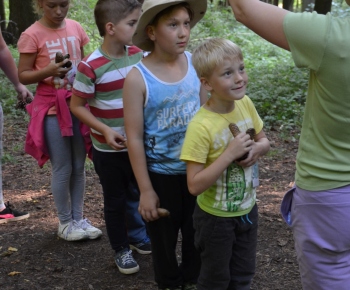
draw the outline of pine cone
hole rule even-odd
[[[56,55],[55,59],[55,63],[59,63],[63,61],[65,60],[63,59],[69,59],[70,57],[70,55],[68,54],[64,55],[60,52],[57,52]],[[70,61],[67,62],[61,67],[66,68],[70,68],[72,66],[72,62]],[[65,76],[61,76],[61,79],[65,78],[63,77]]]
[[[57,52],[56,55],[55,59],[55,63],[59,63],[63,61],[65,59],[62,53],[61,52]]]
[[[32,102],[32,98],[28,97],[27,97],[25,101],[21,100],[18,94],[17,97],[18,100],[16,104],[15,109],[19,109],[24,110],[26,109],[26,105],[30,104]]]
[[[65,60],[63,59],[69,59],[70,57],[70,55],[68,54],[64,55],[60,52],[57,52],[56,55],[55,59],[55,63],[59,63],[63,61]],[[71,67],[72,63],[73,62],[69,61],[66,63],[61,67],[67,68]]]
[[[70,61],[66,62],[63,66],[65,68],[70,68],[72,66],[72,62]],[[64,59],[70,59],[70,55],[68,54],[67,53],[64,57]]]
[[[162,208],[157,208],[158,215],[161,217],[166,217],[170,216],[170,212],[166,209]]]
[[[234,138],[235,137],[240,133],[240,131],[237,125],[233,123],[230,123],[229,126],[229,128]]]
[[[240,132],[240,131],[237,125],[233,123],[230,123],[229,126],[229,128],[233,136],[236,137]],[[255,140],[254,139],[256,132],[254,128],[250,128],[245,132],[250,135],[250,139],[253,140]],[[249,153],[246,153],[241,157],[235,160],[237,161],[241,161],[247,158]]]
[[[245,132],[250,135],[251,140],[254,140],[256,133],[256,132],[254,128],[250,128]]]
[[[26,105],[27,105],[24,101],[20,100],[18,101],[17,102],[15,108],[16,109],[26,110],[25,109]]]

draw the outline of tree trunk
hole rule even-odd
[[[6,26],[5,10],[4,1],[5,0],[0,0],[0,16],[1,26],[0,26],[2,31],[5,30]]]
[[[315,11],[319,14],[326,14],[331,11],[332,1],[333,0],[316,0],[315,3],[314,11]]]
[[[283,9],[290,11],[293,11],[293,8],[294,0],[283,0]]]
[[[37,20],[38,16],[34,12],[32,8],[32,1],[14,0],[9,0],[10,18],[7,28],[7,32],[12,35],[12,40],[7,44],[16,44],[18,39],[22,32]]]

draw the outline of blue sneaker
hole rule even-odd
[[[136,250],[139,254],[148,254],[152,253],[151,248],[151,243],[149,237],[146,237],[146,238],[137,243],[130,243],[130,247],[132,250]]]
[[[135,273],[139,271],[139,266],[132,256],[132,251],[127,248],[125,248],[117,253],[115,257],[115,262],[120,272],[124,274],[131,274]]]

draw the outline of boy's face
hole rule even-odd
[[[142,9],[138,8],[133,10],[131,14],[130,14],[126,17],[115,24],[113,25],[113,29],[114,33],[112,37],[113,37],[114,41],[124,45],[132,45],[132,37],[134,34],[136,29],[137,23],[141,14],[141,10]]]
[[[168,53],[173,54],[180,54],[184,52],[188,43],[190,35],[190,17],[187,11],[184,7],[177,7],[168,14],[161,16],[158,21],[156,25],[152,25],[148,26],[147,30],[149,38],[153,41],[156,49],[162,50]]]
[[[230,101],[239,100],[243,98],[246,93],[246,87],[248,83],[248,76],[245,70],[244,64],[243,60],[237,58],[233,59],[229,58],[225,58],[222,64],[217,66],[209,78],[201,78],[202,83],[207,90],[211,93],[211,97],[217,98],[219,100],[226,101]]]

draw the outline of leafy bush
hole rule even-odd
[[[95,0],[73,0],[67,17],[68,17],[77,21],[80,23],[90,38],[90,42],[84,48],[85,54],[91,53],[102,43],[102,39],[99,34],[98,30],[95,24],[94,15],[93,13],[94,7],[97,1]]]
[[[191,41],[187,49],[191,51],[204,39],[212,37],[221,37],[229,39],[236,43],[242,48],[249,79],[248,94],[252,99],[267,128],[275,127],[294,128],[299,128],[301,125],[307,87],[308,72],[295,67],[290,53],[269,43],[236,21],[230,8],[220,7],[215,0],[213,4],[208,1],[208,10],[203,20],[197,24],[191,33]],[[95,24],[93,14],[93,10],[96,0],[73,0],[68,17],[80,22],[89,36],[91,41],[85,49],[86,53],[92,52],[102,41]],[[0,87],[1,100],[5,113],[15,116],[23,116],[22,112],[13,110],[16,101],[15,94],[10,82],[0,73]],[[344,17],[349,15],[350,9],[343,1],[333,0],[332,13],[337,16]],[[18,60],[18,53],[16,49],[11,49],[15,59]]]
[[[221,8],[211,5],[203,20],[191,31],[191,44],[189,47],[190,51],[204,39],[213,36],[226,38],[231,40],[241,47],[244,55],[245,66],[249,77],[249,82],[247,94],[251,97],[258,111],[264,122],[265,128],[278,127],[282,127],[288,129],[301,126],[307,86],[308,74],[307,70],[301,70],[295,67],[291,57],[291,53],[275,46],[266,41],[236,21],[232,13],[231,9]]]

